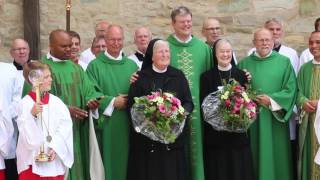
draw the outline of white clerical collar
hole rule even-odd
[[[266,57],[261,57],[257,52],[256,50],[254,53],[254,55],[259,58],[265,58],[269,57],[272,53],[272,50],[271,50],[268,55],[264,56]]]
[[[152,68],[155,72],[159,73],[163,73],[167,71],[167,68],[166,68],[163,70],[158,69],[157,67],[152,64]]]
[[[177,34],[173,34],[173,36],[178,42],[183,43],[188,43],[192,40],[192,36],[190,35],[187,40],[184,41],[180,39],[175,35]]]
[[[312,62],[313,64],[320,65],[320,62],[317,61],[313,59]]]
[[[232,66],[230,63],[229,65],[225,67],[218,65],[218,70],[223,71],[229,71],[232,67]]]
[[[109,59],[114,60],[122,60],[122,49],[119,53],[119,56],[115,58],[116,57],[111,56],[107,51],[108,50],[105,50],[105,54]]]
[[[144,56],[142,57],[145,57],[145,53],[144,53],[137,49],[136,52],[137,52],[142,55]]]
[[[52,59],[52,61],[57,62],[62,62],[66,60],[62,60],[57,58],[53,56],[52,56],[50,52],[48,52],[47,55],[47,59]]]

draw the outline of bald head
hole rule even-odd
[[[107,31],[105,39],[106,39],[106,47],[107,51],[110,55],[114,57],[118,57],[119,56],[122,49],[123,48],[124,34],[122,27],[118,25],[110,25]]]
[[[22,66],[27,62],[29,58],[30,50],[28,43],[23,39],[15,39],[14,41],[13,39],[10,50],[10,54],[16,63],[17,63]]]
[[[145,27],[140,27],[136,29],[134,36],[134,42],[137,47],[138,50],[144,54],[146,53],[146,50],[149,43],[152,37],[151,33],[149,29]]]
[[[202,30],[202,35],[205,37],[208,44],[213,45],[214,42],[219,39],[222,33],[221,30],[220,22],[217,19],[213,18],[206,18],[203,23]]]
[[[51,55],[61,60],[66,60],[70,59],[72,42],[71,39],[70,35],[64,30],[60,29],[58,29],[51,32],[49,38],[49,43],[50,51]]]
[[[261,29],[257,29],[254,33],[253,43],[256,49],[256,53],[257,53],[262,57],[266,57],[272,50],[274,43],[273,44],[272,34],[268,29],[264,28],[259,28]]]
[[[110,25],[110,23],[106,21],[100,21],[100,22],[96,24],[95,31],[95,33],[96,37],[105,36],[108,28]]]

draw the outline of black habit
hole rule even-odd
[[[187,150],[187,141],[186,139],[188,131],[187,121],[182,132],[178,137],[174,143],[166,145],[152,140],[141,134],[137,133],[131,125],[130,132],[130,142],[128,166],[127,180],[188,180],[190,177],[188,173]],[[148,95],[160,89],[164,92],[169,92],[174,94],[181,102],[186,111],[191,112],[193,109],[193,103],[187,80],[184,75],[183,72],[168,65],[167,71],[163,73],[159,73],[153,70],[154,69],[150,65],[138,73],[139,75],[139,79],[131,85],[128,96],[128,108],[130,109],[134,102],[133,98]]]
[[[204,133],[203,140],[205,180],[253,180],[253,169],[251,153],[248,134],[244,133],[234,133],[223,131],[216,131],[211,125],[204,121],[203,122]],[[208,94],[218,90],[218,86],[222,86],[222,81],[228,83],[231,78],[235,79],[243,86],[246,82],[246,77],[244,72],[234,67],[227,71],[219,71],[216,65],[215,67],[201,75],[201,84],[200,93],[201,103]]]

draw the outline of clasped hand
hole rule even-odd
[[[309,113],[312,113],[316,111],[317,109],[318,100],[308,100],[303,104],[303,108],[302,106],[303,110],[304,110]]]
[[[266,95],[258,95],[256,98],[256,99],[258,103],[267,107],[269,107],[271,104],[270,98]]]
[[[118,109],[125,109],[127,104],[127,95],[120,94],[120,95],[116,97],[114,103],[114,107]]]

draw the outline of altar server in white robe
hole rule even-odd
[[[41,97],[40,100],[40,104],[36,103],[36,94],[34,88],[22,99],[17,108],[18,114],[17,123],[19,131],[17,150],[17,167],[20,180],[39,180],[43,179],[50,180],[63,180],[66,172],[69,167],[70,169],[74,161],[73,152],[73,145],[72,122],[69,111],[65,104],[57,97],[49,93],[51,86],[52,79],[50,70],[48,66],[37,61],[31,61],[24,66],[24,76],[26,81],[32,84],[29,78],[30,72],[34,71],[41,72],[40,81],[41,79],[40,90]],[[43,145],[44,153],[48,155],[48,161],[42,162],[37,161],[36,158],[39,154],[41,145],[42,147]],[[42,117],[42,121],[38,118],[40,113]]]
[[[0,62],[0,76],[2,77],[0,80],[0,137],[0,180],[5,180],[5,167],[4,158],[9,155],[10,151],[11,140],[13,135],[14,128],[13,127],[12,121],[16,116],[15,110],[15,106],[18,102],[20,98],[19,89],[17,86],[18,77],[17,79],[17,71],[12,64]]]

